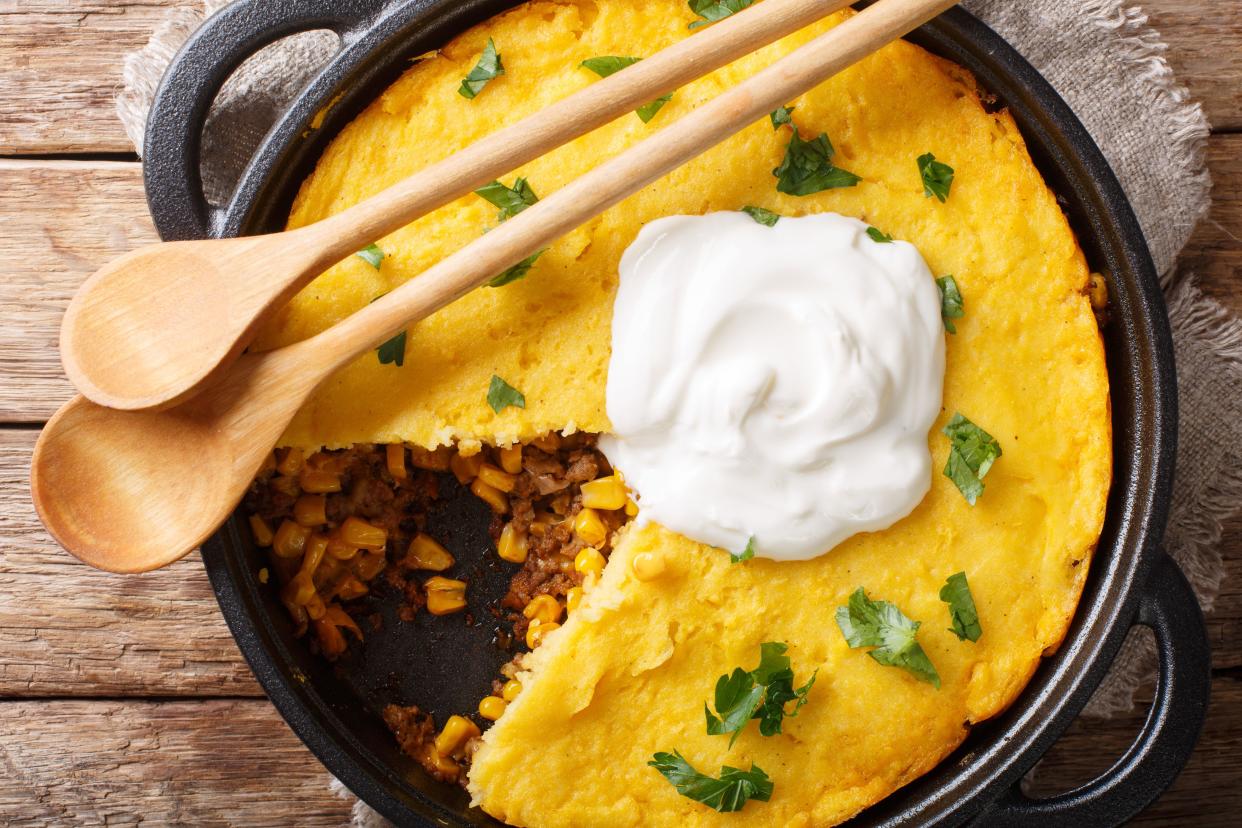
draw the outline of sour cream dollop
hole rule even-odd
[[[944,341],[938,292],[931,272],[915,247],[905,242],[876,243],[862,222],[833,213],[782,219],[770,228],[741,213],[721,212],[702,216],[671,216],[648,223],[623,255],[614,310],[606,406],[614,431],[601,439],[601,447],[639,497],[641,521],[654,521],[701,542],[741,553],[753,536],[757,556],[790,560],[818,557],[855,533],[883,530],[911,512],[929,490],[932,470],[927,436],[941,408],[944,368]]]

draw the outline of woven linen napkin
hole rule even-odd
[[[965,0],[964,5],[1006,38],[1050,81],[1086,125],[1121,180],[1140,221],[1165,289],[1174,335],[1180,398],[1179,444],[1172,512],[1164,543],[1189,578],[1205,611],[1210,610],[1224,574],[1219,548],[1222,523],[1242,506],[1242,369],[1242,323],[1195,287],[1194,274],[1178,270],[1176,259],[1209,206],[1210,180],[1204,163],[1208,124],[1199,105],[1191,101],[1162,56],[1166,47],[1140,10],[1119,0]],[[204,134],[203,180],[209,201],[223,204],[254,149],[288,103],[338,47],[334,34],[318,32],[298,35],[269,47],[248,60],[225,84],[211,112]],[[228,4],[229,0],[201,0],[202,6],[172,9],[145,48],[126,57],[116,109],[137,151],[141,152],[146,115],[159,79],[177,49],[205,16]],[[1149,633],[1136,631],[1083,713],[1103,717],[1132,709],[1135,689],[1155,676],[1155,658]],[[384,825],[374,812],[357,802],[354,821],[360,826]],[[333,780],[342,796],[350,796]]]

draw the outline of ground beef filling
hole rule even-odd
[[[595,435],[549,435],[522,446],[465,454],[446,447],[431,452],[402,446],[359,445],[345,450],[315,452],[308,456],[296,449],[277,450],[256,478],[244,502],[256,544],[269,552],[258,577],[265,583],[272,578],[300,636],[311,630],[310,647],[332,661],[347,651],[350,642],[379,631],[378,615],[365,614],[359,601],[381,576],[404,600],[397,617],[411,622],[419,612],[446,615],[464,611],[466,583],[435,574],[454,565],[454,557],[427,533],[428,512],[437,502],[449,472],[493,509],[489,532],[501,558],[520,565],[494,612],[508,629],[498,630],[498,637],[519,649],[473,717],[451,716],[438,734],[431,717],[414,706],[388,705],[382,715],[404,751],[441,782],[462,782],[482,724],[495,719],[521,688],[514,678],[522,655],[558,626],[599,572],[610,552],[613,533],[637,511],[596,444]],[[597,489],[584,502],[584,483]]]

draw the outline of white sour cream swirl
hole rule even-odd
[[[835,214],[780,219],[774,227],[762,226],[744,213],[665,217],[647,224],[623,255],[614,313],[606,405],[614,432],[600,439],[602,448],[640,498],[640,521],[652,520],[701,542],[740,553],[754,536],[756,555],[789,560],[817,557],[856,533],[884,529],[911,512],[928,491],[932,475],[927,435],[940,411],[944,371],[944,340],[937,287],[919,252],[907,242],[877,243],[867,236],[863,222]]]

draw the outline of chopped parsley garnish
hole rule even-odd
[[[956,327],[951,320],[962,318],[964,314],[964,301],[954,277],[949,275],[935,279],[940,296],[942,315],[942,319],[945,329],[951,334],[956,334]]]
[[[792,125],[791,115],[796,107],[786,107],[782,106],[770,113],[771,122],[774,130],[778,130],[783,125]]]
[[[782,164],[772,172],[777,179],[777,191],[791,195],[804,196],[829,189],[855,186],[862,179],[847,171],[836,167],[830,162],[835,152],[825,132],[811,141],[804,141],[794,128]]]
[[[729,552],[731,563],[740,563],[752,559],[756,553],[756,545],[754,536],[750,536],[746,546],[741,553],[737,553]]]
[[[517,215],[527,208],[537,203],[539,199],[525,178],[520,177],[515,180],[512,188],[506,186],[499,181],[494,181],[474,191],[476,194],[499,208],[498,221],[502,221]]]
[[[952,626],[949,631],[955,634],[959,640],[969,640],[976,643],[981,635],[981,628],[976,607],[964,572],[959,572],[949,577],[939,593],[940,599],[948,605]]]
[[[935,197],[943,204],[948,198],[954,177],[954,169],[948,165],[936,160],[932,153],[927,153],[917,158],[917,163],[924,188],[925,197]]]
[[[507,407],[525,408],[525,398],[523,394],[497,375],[492,375],[486,401],[495,413],[499,413]]]
[[[951,449],[943,474],[952,480],[969,504],[973,506],[985,489],[981,479],[987,474],[995,460],[1002,455],[1001,446],[992,436],[959,413],[955,413],[942,432],[950,438]]]
[[[696,771],[678,751],[671,753],[657,752],[648,764],[662,774],[677,790],[681,795],[701,803],[721,813],[735,812],[741,809],[748,800],[769,801],[773,790],[773,783],[765,772],[753,763],[749,772],[723,765],[719,780]]]
[[[688,29],[696,29],[732,15],[752,5],[755,0],[689,0],[688,5],[693,12],[703,19],[694,22],[689,25]]]
[[[379,364],[394,364],[398,367],[402,367],[404,362],[407,338],[407,331],[403,331],[382,344],[376,348]]]
[[[817,670],[801,688],[793,689],[794,676],[785,643],[767,642],[761,645],[761,654],[759,666],[750,672],[736,667],[731,674],[721,676],[716,684],[714,698],[716,713],[704,704],[707,734],[713,735],[731,734],[730,748],[749,720],[758,718],[760,732],[764,737],[780,734],[784,717],[795,717],[807,700],[807,695],[814,684]],[[786,711],[786,704],[797,701],[793,711]]]
[[[384,251],[377,245],[373,243],[354,254],[365,261],[377,270],[381,268],[381,263],[385,255]]]
[[[603,79],[641,60],[641,58],[629,56],[601,56],[582,61],[581,66],[590,70]],[[645,123],[649,122],[672,97],[670,93],[640,107],[635,111],[639,118]]]
[[[459,89],[459,94],[468,99],[474,99],[490,80],[505,74],[500,53],[498,52],[492,39],[489,38],[476,65],[463,80]]]
[[[768,227],[772,227],[781,219],[780,215],[764,208],[753,206],[744,206],[741,211],[750,216],[755,222]]]
[[[908,618],[894,605],[886,601],[874,601],[868,598],[863,588],[859,587],[850,597],[848,607],[839,607],[836,613],[836,621],[851,648],[874,647],[868,654],[880,664],[902,668],[939,689],[941,684],[939,675],[916,639],[916,634],[921,624]]]
[[[890,243],[894,241],[893,237],[885,233],[874,227],[868,227],[866,233],[870,239],[877,243]]]
[[[494,288],[503,286],[519,280],[526,276],[535,262],[546,250],[540,250],[506,270],[489,281],[487,285]]]

